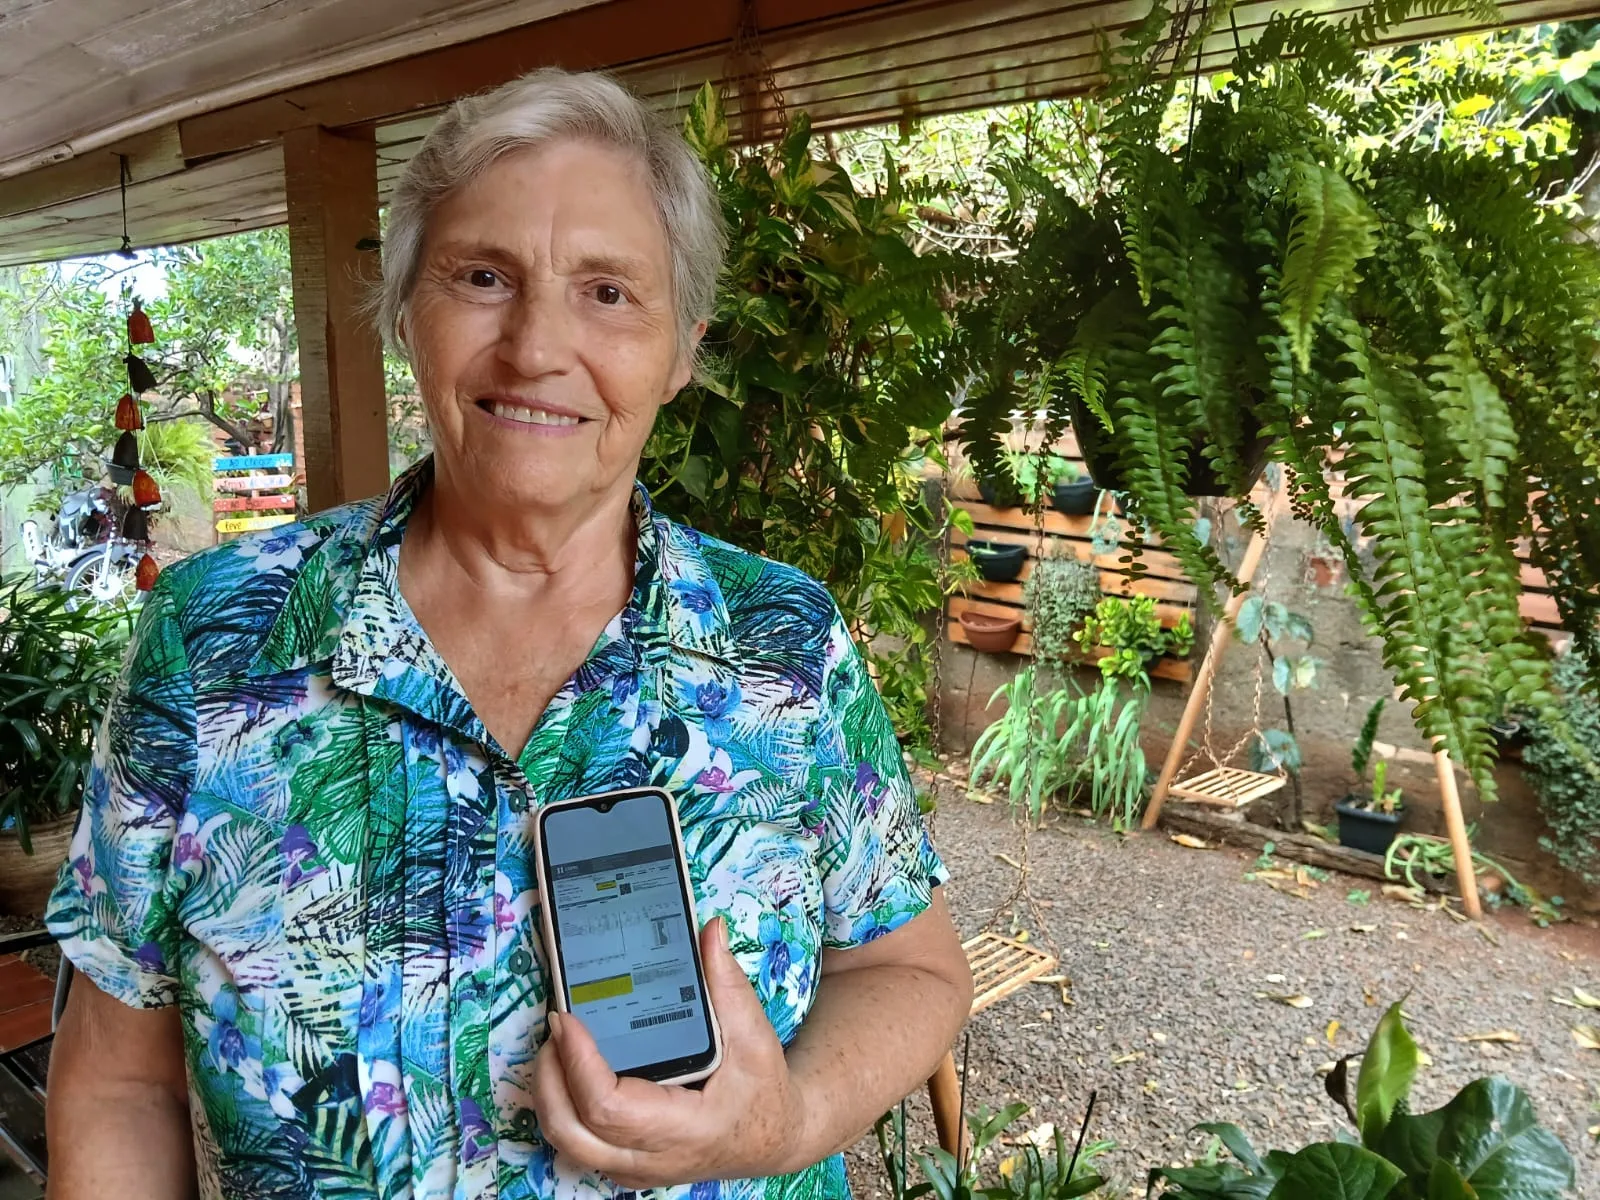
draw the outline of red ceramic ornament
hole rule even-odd
[[[144,424],[139,404],[132,393],[125,393],[118,402],[115,419],[115,427],[122,431],[129,432],[144,429]]]
[[[127,319],[128,334],[130,343],[136,345],[146,345],[155,343],[155,338],[150,320],[136,298],[133,309]]]
[[[141,591],[150,591],[155,585],[160,569],[153,557],[147,553],[142,556],[136,567],[135,576],[136,588]]]
[[[152,476],[142,468],[134,476],[132,483],[133,503],[140,508],[149,508],[159,506],[162,501],[158,486]]]

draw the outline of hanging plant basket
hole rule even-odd
[[[1093,481],[1099,488],[1119,492],[1127,490],[1126,479],[1119,462],[1115,440],[1083,402],[1075,397],[1069,400],[1070,419],[1086,466]],[[1211,459],[1204,454],[1204,442],[1191,444],[1187,462],[1187,479],[1183,493],[1195,497],[1220,497],[1235,494],[1228,483],[1219,477]],[[1247,477],[1254,484],[1265,468],[1272,439],[1260,433],[1259,426],[1248,405],[1243,402],[1242,417],[1246,438],[1243,461]]]
[[[58,871],[66,857],[76,822],[76,815],[69,815],[50,821],[30,825],[31,855],[22,853],[20,841],[13,832],[0,833],[0,915],[36,918],[42,915],[46,901],[54,886]]]
[[[1021,617],[1000,617],[973,611],[964,611],[958,619],[969,644],[976,650],[986,653],[1000,653],[1009,651],[1014,644],[1021,628]]]
[[[976,539],[967,542],[967,552],[976,565],[981,576],[989,582],[1010,582],[1017,579],[1028,556],[1027,549],[1022,546]]]

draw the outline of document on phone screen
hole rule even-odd
[[[571,1008],[590,1031],[614,1072],[693,1055],[706,1049],[708,1037],[695,966],[692,925],[679,882],[679,869],[664,808],[658,797],[619,800],[609,814],[581,808],[550,815],[546,837],[563,968]]]

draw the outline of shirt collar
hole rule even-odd
[[[252,667],[251,674],[277,673],[350,658],[380,664],[412,631],[403,605],[398,605],[392,561],[412,511],[433,480],[431,455],[404,471],[384,497],[351,505],[346,519],[306,558]],[[632,503],[638,533],[634,591],[623,617],[623,630],[643,661],[658,662],[673,648],[730,662],[732,655],[731,626],[725,598],[703,554],[703,536],[656,513],[644,486],[636,483]]]

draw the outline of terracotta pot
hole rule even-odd
[[[32,855],[23,855],[18,837],[11,833],[0,834],[0,914],[36,918],[43,914],[46,901],[54,886],[59,867],[66,858],[77,816],[69,816],[43,823],[35,823],[30,830]]]
[[[1315,554],[1308,557],[1314,585],[1319,588],[1328,588],[1334,586],[1342,581],[1345,564],[1341,558],[1325,555]]]
[[[1021,617],[1000,617],[967,610],[960,615],[959,620],[969,643],[976,650],[986,653],[1001,653],[1010,650],[1016,639],[1021,627]]]

